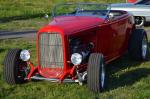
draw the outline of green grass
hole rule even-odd
[[[48,21],[44,19],[43,20],[43,16],[46,14],[49,14],[51,17],[51,12],[52,8],[55,4],[67,2],[91,2],[91,0],[0,0],[0,30],[17,30],[35,29],[37,30],[38,29],[44,24],[48,23]],[[109,3],[116,2],[125,2],[125,0],[102,0],[104,1],[96,0],[92,0],[92,2],[104,3],[109,2]],[[38,22],[42,24],[40,24],[36,23]]]
[[[37,30],[41,28],[43,26],[47,24],[48,24],[49,21],[43,18],[32,18],[34,19],[20,20],[14,20],[10,22],[4,23],[0,23],[0,30],[11,30],[9,31],[13,30],[16,31],[23,30],[21,31],[28,30]]]
[[[20,39],[9,39],[5,40],[0,40],[0,99],[100,99],[149,99],[150,97],[150,61],[145,62],[141,63],[141,62],[132,61],[129,59],[127,54],[125,55],[119,59],[107,65],[107,72],[108,76],[107,85],[108,85],[105,92],[101,93],[94,93],[88,90],[87,86],[86,84],[82,86],[78,85],[77,83],[69,84],[64,84],[52,83],[48,81],[40,81],[36,82],[32,81],[25,84],[17,85],[8,85],[3,79],[3,73],[2,75],[3,69],[3,61],[4,57],[9,49],[11,48],[15,48],[30,49],[32,54],[32,59],[31,59],[34,63],[35,64],[36,63],[35,58],[35,50],[36,52],[35,46],[35,42],[34,40]]]
[[[111,63],[107,66],[108,82],[107,87],[105,92],[101,93],[94,93],[88,90],[87,86],[85,85],[81,86],[77,84],[63,84],[53,83],[46,81],[42,81],[34,82],[32,81],[25,84],[17,85],[9,85],[3,81],[3,60],[7,52],[10,48],[15,48],[30,49],[32,53],[32,59],[31,59],[36,65],[35,46],[35,42],[34,40],[24,39],[7,39],[5,40],[0,40],[0,99],[63,99],[97,99],[101,98],[102,99],[149,99],[150,97],[150,63],[149,61],[142,63],[134,61],[131,61],[128,57],[128,55],[125,55],[116,61],[115,61]],[[79,2],[77,1],[84,2],[90,1],[92,0],[4,0],[0,0],[0,30],[17,30],[38,29],[42,26],[48,23],[48,20],[44,19],[43,17],[46,12],[50,15],[50,11],[53,5],[58,3],[67,2]],[[125,0],[102,0],[104,1],[97,0],[93,0],[92,1],[97,2],[104,2],[102,3],[110,2],[108,3],[115,2],[125,2]],[[149,30],[149,27],[145,28]]]

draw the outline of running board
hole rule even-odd
[[[60,82],[60,79],[51,78],[47,78],[36,76],[32,76],[31,79],[40,80],[45,80],[53,82]],[[66,83],[71,83],[80,82],[78,80],[66,79],[65,79],[61,82]]]

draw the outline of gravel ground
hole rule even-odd
[[[0,39],[4,39],[15,38],[35,38],[36,36],[36,32],[38,31],[34,30],[31,30],[27,31],[0,31]]]

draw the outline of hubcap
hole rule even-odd
[[[105,79],[105,75],[104,64],[102,64],[101,73],[101,87],[103,88],[104,87]]]
[[[146,58],[147,50],[147,40],[145,36],[144,35],[142,42],[142,58],[145,59]]]
[[[144,23],[144,18],[142,17],[136,17],[135,22],[136,22],[136,26],[142,26]]]

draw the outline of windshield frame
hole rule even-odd
[[[85,14],[81,15],[78,15],[79,10],[81,10],[81,5],[95,5],[106,6],[107,7],[106,12],[107,10],[106,16],[105,14],[104,19],[108,18],[111,8],[111,5],[109,4],[105,4],[91,3],[65,3],[61,4],[58,4],[53,7],[52,12],[52,17],[55,18],[53,17],[64,16],[92,16],[99,17],[95,15],[83,15]],[[55,13],[57,8],[58,7],[66,5],[64,6],[69,5],[76,5],[76,13],[71,15],[72,14],[68,15],[58,15]],[[97,9],[95,10],[99,10],[101,9]],[[91,11],[92,11],[92,10],[91,9]]]

